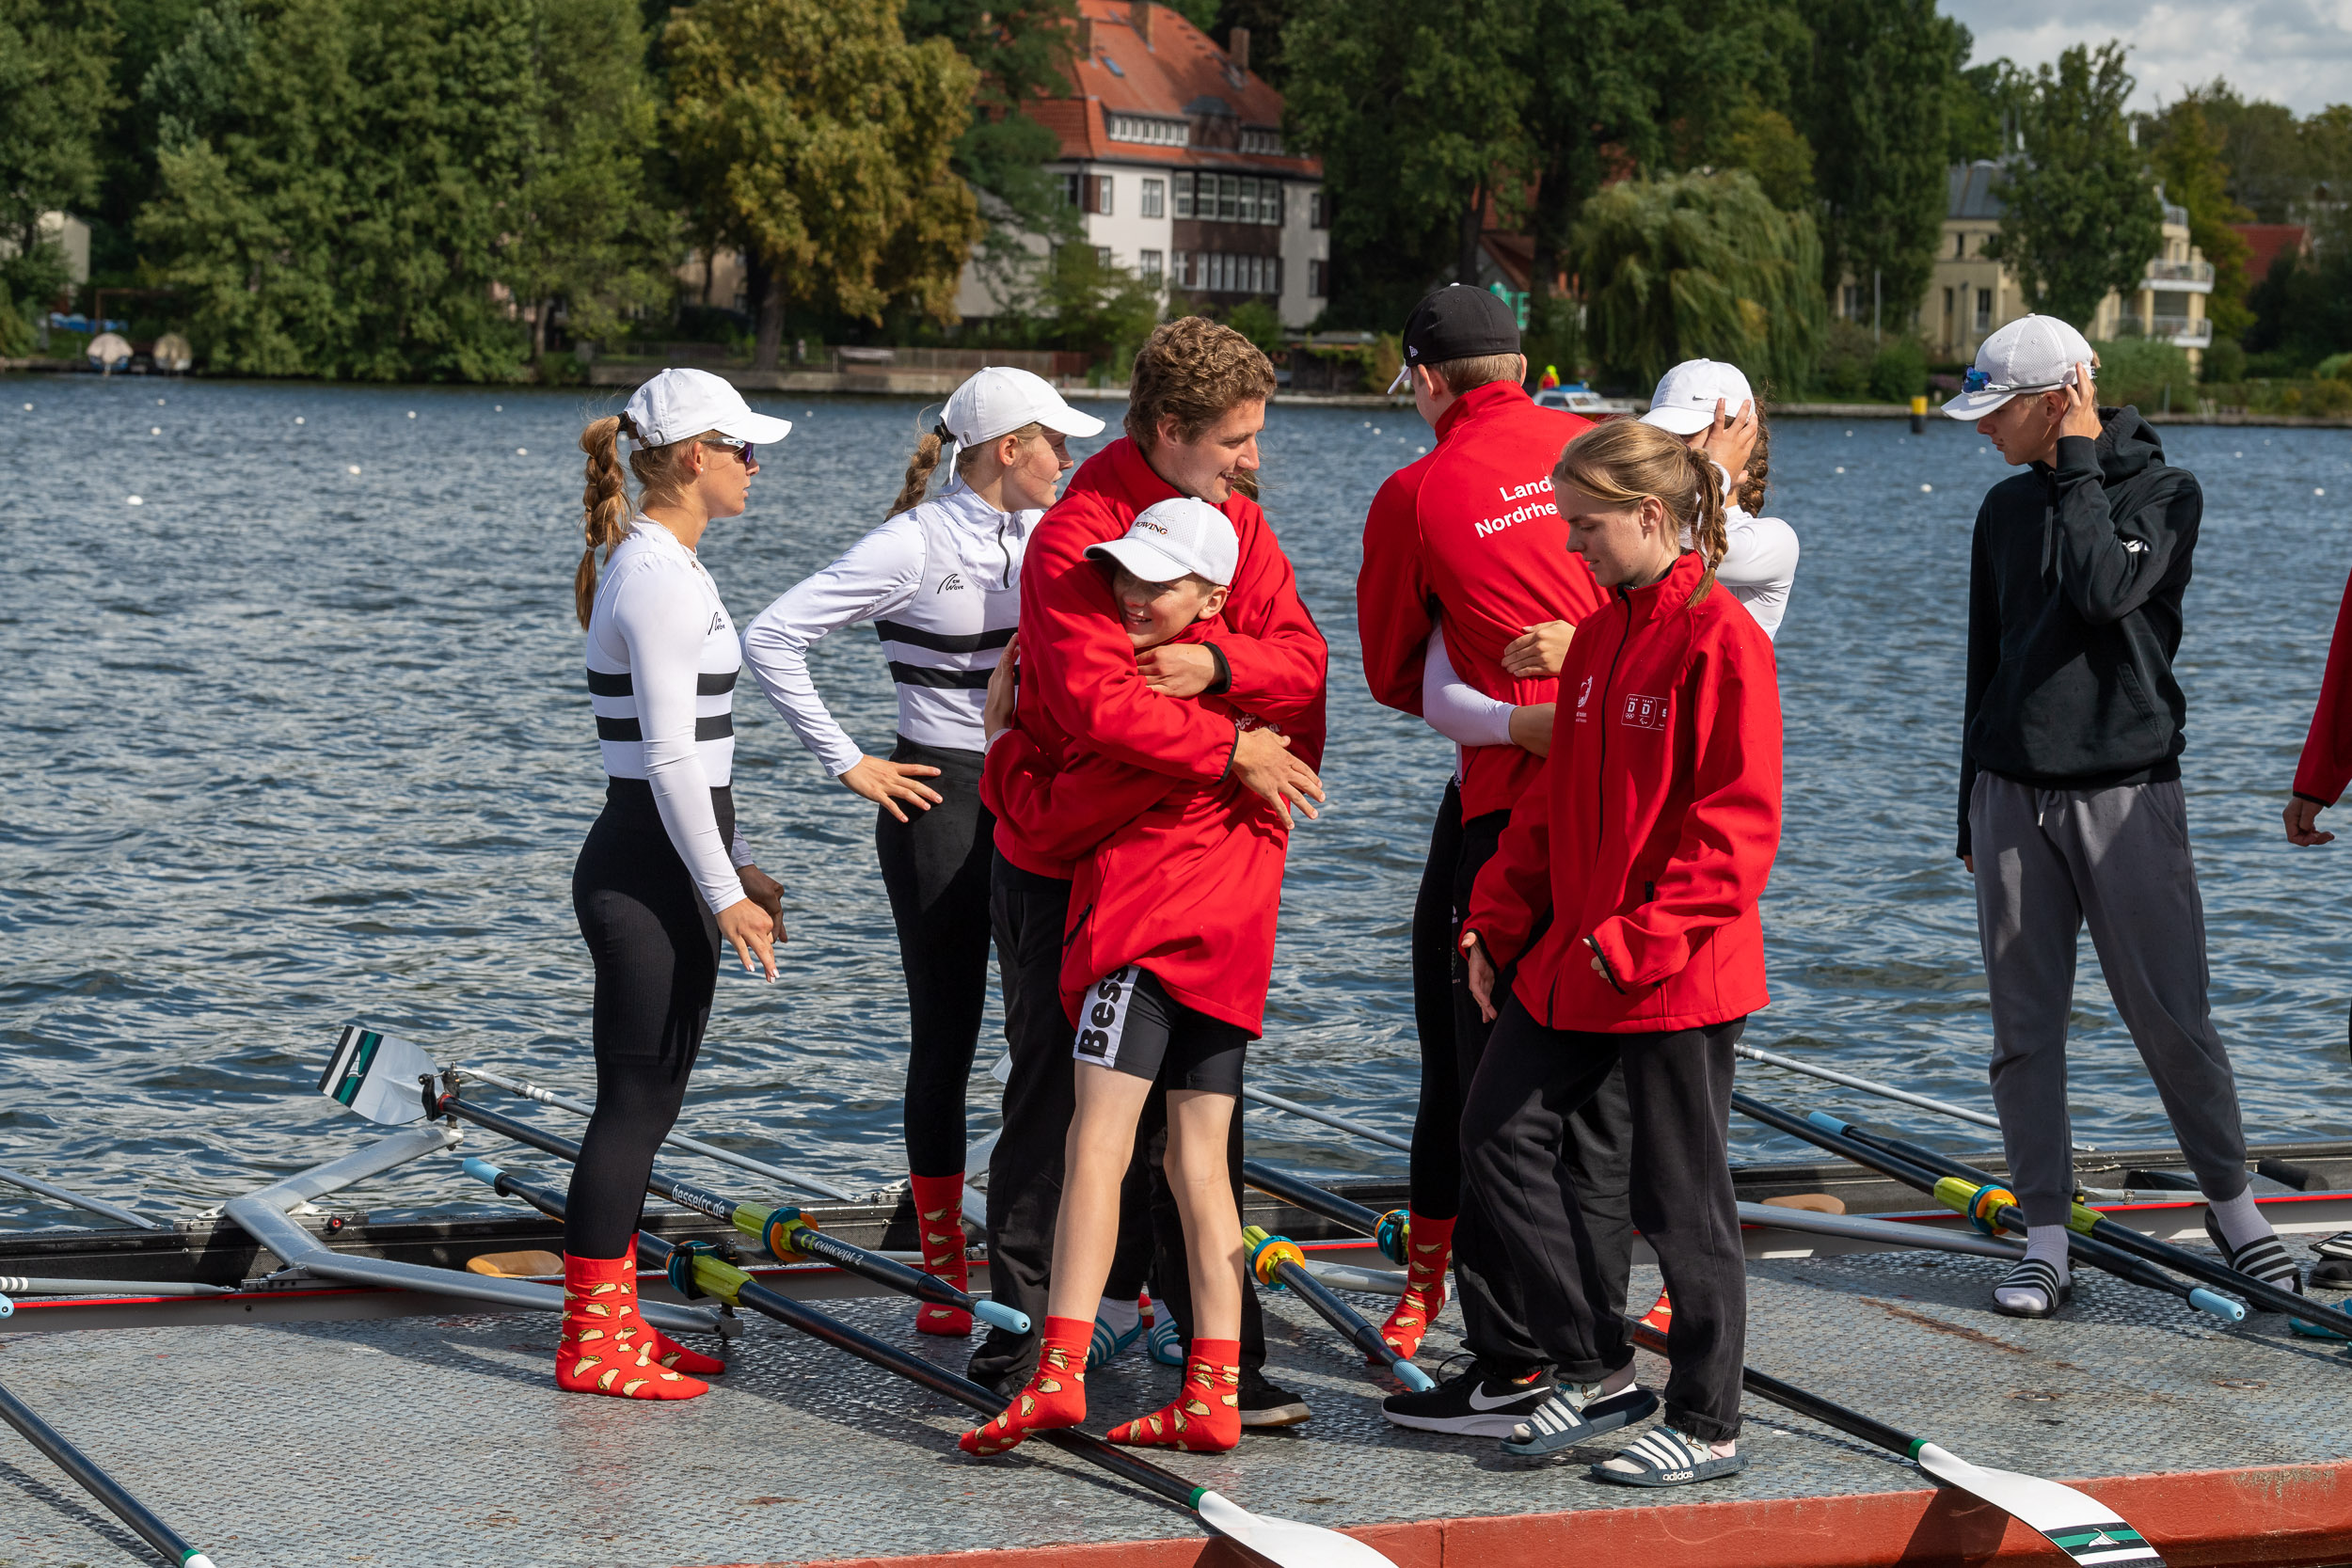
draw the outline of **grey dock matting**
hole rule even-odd
[[[977,1417],[755,1316],[717,1390],[698,1401],[658,1406],[558,1393],[549,1377],[556,1322],[537,1315],[458,1315],[386,1321],[0,1336],[0,1378],[227,1568],[317,1568],[336,1564],[613,1568],[803,1560],[1191,1535],[1187,1515],[1040,1444],[986,1463],[957,1453],[952,1439]],[[1752,1262],[1749,1364],[1936,1440],[1975,1462],[2060,1478],[2328,1462],[2352,1453],[2352,1360],[2265,1314],[2233,1330],[2153,1292],[2086,1273],[2065,1320],[2029,1323],[1994,1315],[1986,1297],[2004,1264],[1925,1253]],[[1531,1465],[1505,1458],[1491,1441],[1405,1433],[1380,1419],[1377,1386],[1338,1338],[1287,1295],[1267,1295],[1272,1374],[1313,1404],[1311,1424],[1247,1438],[1234,1455],[1166,1455],[1166,1465],[1255,1509],[1324,1525],[1892,1491],[1926,1484],[1910,1465],[1749,1397],[1745,1474],[1669,1495],[1597,1485],[1583,1478],[1596,1451]],[[0,1568],[59,1568],[135,1560],[146,1550],[11,1432],[0,1427]],[[1094,1431],[1171,1398],[1176,1376],[1137,1351],[1089,1379]],[[961,1368],[965,1345],[914,1335],[910,1304],[871,1300],[825,1304],[853,1323]],[[1434,1370],[1459,1323],[1452,1306],[1421,1359]],[[1644,1268],[1634,1289],[1646,1303],[1659,1281]]]

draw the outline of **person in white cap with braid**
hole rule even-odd
[[[2066,1234],[2074,1192],[2065,1054],[2080,933],[2086,921],[2116,1007],[2144,1060],[2208,1205],[2205,1228],[2231,1266],[2299,1292],[2298,1271],[2251,1196],[2233,1071],[2210,1013],[2204,921],[2189,842],[2180,763],[2185,740],[2185,698],[2172,672],[2202,510],[2196,478],[2166,463],[2158,435],[2135,409],[2097,406],[2090,345],[2066,322],[2029,314],[1988,337],[1945,414],[1967,421],[2022,472],[1993,487],[1976,517],[1972,552],[1957,853],[1973,876],[1995,1040],[1989,1074],[2012,1183],[2028,1226],[2026,1257],[1994,1290],[1995,1309],[2019,1317],[2049,1317],[2072,1297]]]
[[[1760,407],[1744,374],[1730,363],[1702,358],[1677,363],[1660,380],[1642,421],[1661,428],[1708,455],[1724,478],[1728,550],[1717,569],[1717,580],[1732,592],[1768,636],[1775,639],[1792,589],[1800,554],[1798,536],[1786,520],[1757,515],[1767,489],[1770,436]]]
[[[555,1378],[563,1389],[640,1400],[691,1399],[708,1386],[692,1374],[723,1371],[723,1363],[670,1341],[637,1316],[635,1235],[656,1151],[676,1118],[711,1008],[723,938],[745,964],[774,981],[782,889],[754,864],[734,822],[731,693],[741,663],[734,626],[697,549],[709,525],[745,512],[759,444],[783,440],[791,423],[752,411],[728,382],[702,371],[668,369],[638,388],[622,415],[592,421],[579,440],[587,455],[583,551],[575,575],[577,616],[585,631],[585,678],[609,790],[574,866],[571,896],[595,971],[592,1031],[597,1100],[570,1183],[564,1228],[564,1310]],[[624,435],[634,443],[625,472],[618,445]],[[632,505],[627,476],[640,484]]]
[[[903,1100],[904,1134],[926,1269],[961,1288],[966,1280],[962,1207],[966,1092],[987,992],[993,820],[979,799],[986,683],[1016,627],[1021,563],[1028,535],[1073,464],[1067,440],[1099,435],[1104,421],[1071,407],[1045,379],[1024,370],[993,366],[973,375],[949,397],[939,424],[920,437],[887,518],[830,565],[786,592],[750,625],[743,637],[743,657],[770,700],[829,774],[877,806],[875,845],[896,923],[908,991],[910,1055]],[[843,731],[818,693],[807,666],[808,650],[828,633],[866,622],[875,626],[898,692],[898,737],[888,758],[869,754]],[[921,1306],[915,1326],[926,1335],[968,1335],[972,1319],[960,1308]],[[925,498],[943,465],[950,477],[936,497]]]

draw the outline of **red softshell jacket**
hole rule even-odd
[[[1438,422],[1436,450],[1387,479],[1367,515],[1358,588],[1359,633],[1367,680],[1376,702],[1420,716],[1425,651],[1432,626],[1441,626],[1451,664],[1469,684],[1489,696],[1518,705],[1553,702],[1556,682],[1515,678],[1502,668],[1502,650],[1531,625],[1549,620],[1582,621],[1606,598],[1581,557],[1569,555],[1549,476],[1564,446],[1591,423],[1572,413],[1538,408],[1516,383],[1497,382],[1472,389],[1451,405]],[[1540,759],[1514,745],[1469,748],[1464,772],[1463,811],[1466,818],[1511,808],[1540,771]]]
[[[2348,582],[2336,623],[2318,701],[2292,787],[2295,795],[2323,805],[2334,806],[2352,779],[2352,582]]]
[[[1061,768],[1081,750],[1201,787],[1224,781],[1238,732],[1230,713],[1152,692],[1144,684],[1103,571],[1083,555],[1088,546],[1122,537],[1138,511],[1179,494],[1156,474],[1131,440],[1121,437],[1096,453],[1075,471],[1065,496],[1042,516],[1025,549],[1020,592],[1020,685],[1015,721],[1049,767]],[[1235,708],[1280,726],[1311,766],[1319,763],[1324,736],[1325,641],[1297,594],[1294,573],[1257,503],[1234,493],[1221,508],[1240,538],[1239,562],[1224,611],[1208,634],[1232,675],[1225,699]],[[994,843],[1009,861],[1035,875],[1073,878],[1074,859],[1026,840],[1013,822],[999,819]],[[1110,816],[1089,842],[1101,839],[1119,819]]]
[[[1476,879],[1465,929],[1476,931],[1499,967],[1518,960],[1513,992],[1537,1021],[1556,1029],[1605,1032],[1671,1031],[1727,1022],[1768,1003],[1758,904],[1778,847],[1781,805],[1781,717],[1772,644],[1733,595],[1718,584],[1694,607],[1686,603],[1703,575],[1699,556],[1686,552],[1657,584],[1612,593],[1610,604],[1580,627],[1561,676],[1562,705],[1544,775],[1515,810],[1494,856]],[[1610,967],[1607,978],[1592,967],[1596,951]]]
[[[984,802],[1035,848],[1075,864],[1058,986],[1066,1014],[1075,1027],[1081,998],[1104,976],[1132,962],[1152,971],[1171,997],[1259,1036],[1270,980],[1288,832],[1267,803],[1232,779],[1203,787],[1085,752],[1054,768],[1032,739],[1016,729],[1001,735],[990,748],[980,787]],[[1232,726],[1257,724],[1220,697],[1191,699]],[[1211,628],[1198,626],[1177,641],[1202,641]]]

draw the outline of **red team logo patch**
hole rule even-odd
[[[1622,722],[1629,726],[1661,732],[1667,728],[1668,703],[1666,699],[1629,693],[1625,699]]]

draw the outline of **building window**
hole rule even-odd
[[[1283,156],[1284,152],[1279,129],[1258,127],[1243,127],[1239,133],[1239,152],[1250,155]]]
[[[1095,247],[1098,263],[1102,268],[1110,268],[1113,264],[1113,252],[1111,247],[1104,245]]]
[[[1260,222],[1279,227],[1283,222],[1284,201],[1284,183],[1278,180],[1264,180],[1260,182],[1259,203]]]
[[[1954,231],[1954,248],[1952,253],[1953,259],[1964,259],[1966,254],[1966,237],[1964,231]]]
[[[1092,214],[1106,215],[1113,214],[1113,178],[1107,175],[1088,177],[1088,200],[1085,210]]]
[[[1993,326],[1994,293],[1991,289],[1979,288],[1976,293],[1975,332],[1980,336],[1990,332]]]
[[[1164,275],[1164,253],[1156,249],[1145,249],[1140,252],[1140,273],[1143,281],[1154,287],[1161,285]]]
[[[1330,228],[1331,211],[1330,197],[1321,189],[1310,194],[1310,227],[1316,230],[1327,230]]]
[[[1123,114],[1110,114],[1106,116],[1108,139],[1164,146],[1184,147],[1189,144],[1189,124],[1186,120],[1161,119]]]
[[[1145,179],[1142,182],[1140,215],[1147,218],[1158,218],[1165,215],[1165,182],[1157,179]]]
[[[1079,207],[1082,186],[1082,176],[1076,173],[1061,173],[1055,176],[1057,198],[1058,204],[1071,207]]]
[[[1206,293],[1279,294],[1282,265],[1279,257],[1215,252],[1179,252],[1176,260],[1178,286]]]
[[[1328,271],[1329,263],[1326,261],[1310,259],[1308,265],[1308,294],[1313,298],[1326,298],[1328,294]]]
[[[1195,217],[1195,175],[1189,172],[1178,172],[1172,176],[1174,202],[1174,216],[1182,220]]]

